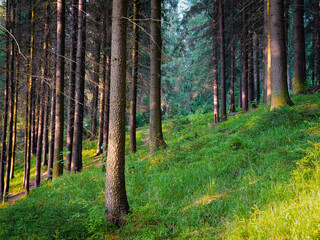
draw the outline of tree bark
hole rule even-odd
[[[272,51],[271,60],[271,76],[272,82],[271,109],[277,108],[281,106],[286,105],[292,106],[293,104],[289,96],[287,82],[287,68],[286,60],[287,60],[285,47],[284,28],[284,4],[282,0],[270,0],[270,21],[271,53]]]
[[[57,3],[57,56],[56,79],[56,106],[55,129],[55,141],[54,148],[53,169],[53,173],[52,175],[53,179],[57,178],[63,174],[63,141],[64,119],[64,65],[65,41],[65,0],[58,0]]]
[[[72,0],[71,15],[71,27],[70,50],[70,65],[68,95],[68,102],[67,125],[67,134],[66,157],[66,171],[71,171],[72,149],[73,139],[74,127],[75,97],[75,87],[76,65],[77,40],[78,28],[78,10],[77,8],[78,4],[78,0]]]
[[[86,37],[86,18],[85,14],[86,8],[86,4],[85,0],[79,0],[78,11],[78,30],[77,53],[76,79],[75,106],[74,132],[72,152],[71,172],[77,172],[81,171],[82,167],[82,144],[83,124],[84,102],[84,93],[85,71],[85,59]]]
[[[314,17],[315,21],[314,25],[315,37],[315,51],[316,67],[315,71],[316,79],[316,83],[318,87],[320,84],[320,25],[319,6],[319,2],[320,1],[316,0],[314,2],[315,15]]]
[[[294,57],[294,62],[293,85],[293,96],[299,95],[305,92],[307,87],[306,82],[306,60],[305,47],[304,24],[304,0],[294,0]]]
[[[231,24],[230,22],[231,28],[231,33],[230,52],[230,112],[235,112],[235,99],[234,95],[235,71],[235,45],[234,40],[235,42],[234,19],[234,15],[235,5],[234,1],[231,1],[231,15],[232,13],[231,20]]]
[[[105,195],[107,209],[106,214],[107,221],[111,222],[117,226],[121,226],[124,222],[124,217],[129,211],[129,207],[127,199],[125,184],[125,114],[126,84],[126,19],[127,4],[126,0],[120,0],[118,1],[113,1],[112,26],[111,66],[110,117],[110,126],[108,150],[107,165],[106,190]]]
[[[217,37],[217,18],[218,14],[217,10],[218,6],[217,0],[214,0],[214,7],[213,12],[214,12],[212,20],[212,28],[213,40],[212,44],[213,48],[212,65],[213,77],[213,93],[214,113],[214,124],[218,124],[220,122],[219,111],[219,92],[218,88],[219,84],[218,77],[218,62],[217,57],[218,59],[218,55],[217,48],[218,50]]]
[[[149,134],[150,142],[150,154],[160,149],[166,148],[166,144],[163,138],[162,128],[161,111],[161,52],[162,48],[161,31],[161,0],[151,0],[151,43],[150,56],[151,60],[150,73],[150,126]]]
[[[130,113],[130,151],[134,153],[136,152],[136,115],[137,95],[137,90],[138,68],[138,44],[139,39],[138,30],[136,23],[137,19],[137,15],[139,11],[139,5],[138,0],[134,0],[133,5],[133,30],[132,34],[133,38],[132,57],[132,73],[131,92]]]
[[[242,22],[243,26],[242,33],[242,68],[243,66],[242,73],[242,112],[244,113],[248,111],[248,49],[247,44],[248,46],[247,25],[247,8],[246,3],[243,3],[242,16]]]
[[[271,77],[271,50],[270,29],[270,0],[265,0],[264,3],[264,40],[265,38],[264,47],[264,94],[263,96],[264,100],[263,100],[265,104],[271,104],[271,84],[272,86]]]
[[[223,0],[219,0],[219,30],[220,50],[220,68],[221,88],[221,121],[225,121],[227,120],[226,107],[226,89],[225,70],[225,49],[224,30],[224,7]]]

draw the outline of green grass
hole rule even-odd
[[[105,175],[101,169],[100,162],[94,158],[96,142],[85,141],[83,154],[86,168],[80,174],[67,174],[51,183],[44,183],[40,188],[32,190],[29,196],[18,201],[13,205],[0,210],[0,239],[191,239],[320,239],[320,142],[320,94],[311,96],[294,97],[295,107],[286,107],[270,112],[268,108],[263,106],[246,114],[239,114],[216,126],[211,127],[207,124],[213,121],[213,114],[194,115],[164,123],[164,136],[169,147],[150,156],[146,142],[148,129],[144,128],[137,133],[139,146],[137,154],[127,152],[126,163],[126,178],[128,198],[132,213],[127,216],[127,224],[119,230],[104,222],[104,187]]]

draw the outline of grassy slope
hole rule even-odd
[[[95,142],[86,142],[84,154],[87,159],[87,167],[81,174],[66,174],[52,183],[44,183],[41,188],[33,190],[28,198],[20,200],[13,205],[0,210],[0,239],[121,239],[165,239],[169,238],[182,239],[214,239],[218,238],[233,239],[251,238],[256,239],[304,239],[308,237],[316,239],[320,237],[320,190],[319,145],[320,131],[320,95],[301,96],[294,99],[296,106],[270,112],[267,108],[263,107],[243,115],[238,115],[215,127],[208,127],[208,123],[212,122],[213,114],[195,115],[165,123],[164,134],[169,147],[166,151],[161,151],[148,157],[148,147],[143,145],[147,133],[147,129],[138,131],[139,151],[135,154],[128,154],[126,161],[127,191],[132,213],[127,218],[128,224],[118,231],[104,222],[104,174],[98,166],[92,163],[95,150]]]

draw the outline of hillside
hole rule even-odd
[[[138,131],[138,152],[134,154],[127,153],[126,164],[126,177],[128,198],[132,213],[127,218],[127,224],[119,230],[107,225],[104,219],[104,186],[105,174],[102,170],[101,159],[94,158],[96,142],[85,142],[83,151],[86,166],[80,174],[67,174],[51,183],[43,183],[40,188],[32,190],[30,195],[17,201],[11,205],[3,205],[0,214],[0,239],[193,239],[316,239],[320,237],[319,223],[320,219],[320,169],[319,165],[320,145],[320,94],[309,96],[300,96],[293,99],[295,106],[282,108],[271,112],[267,107],[262,106],[245,114],[239,114],[216,126],[209,126],[213,118],[213,114],[197,114],[164,123],[164,136],[169,148],[149,156],[146,143],[147,127]],[[15,174],[23,174],[22,164]]]

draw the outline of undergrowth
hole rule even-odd
[[[104,187],[105,175],[101,169],[102,159],[93,158],[95,151],[95,142],[85,141],[84,152],[86,167],[80,174],[66,174],[53,182],[43,183],[40,188],[32,190],[30,195],[5,208],[0,210],[0,239],[191,239],[320,239],[320,190],[320,165],[319,161],[320,151],[320,95],[294,97],[295,106],[278,109],[271,112],[267,107],[262,106],[245,114],[239,114],[216,126],[208,126],[213,120],[213,114],[193,115],[172,121],[166,121],[164,125],[164,136],[169,147],[150,156],[148,152],[147,136],[148,130],[144,128],[137,132],[138,144],[138,152],[134,154],[127,152],[126,163],[126,175],[127,191],[131,212],[126,218],[127,224],[120,229],[115,228],[104,221]],[[22,171],[21,166],[17,171]]]

